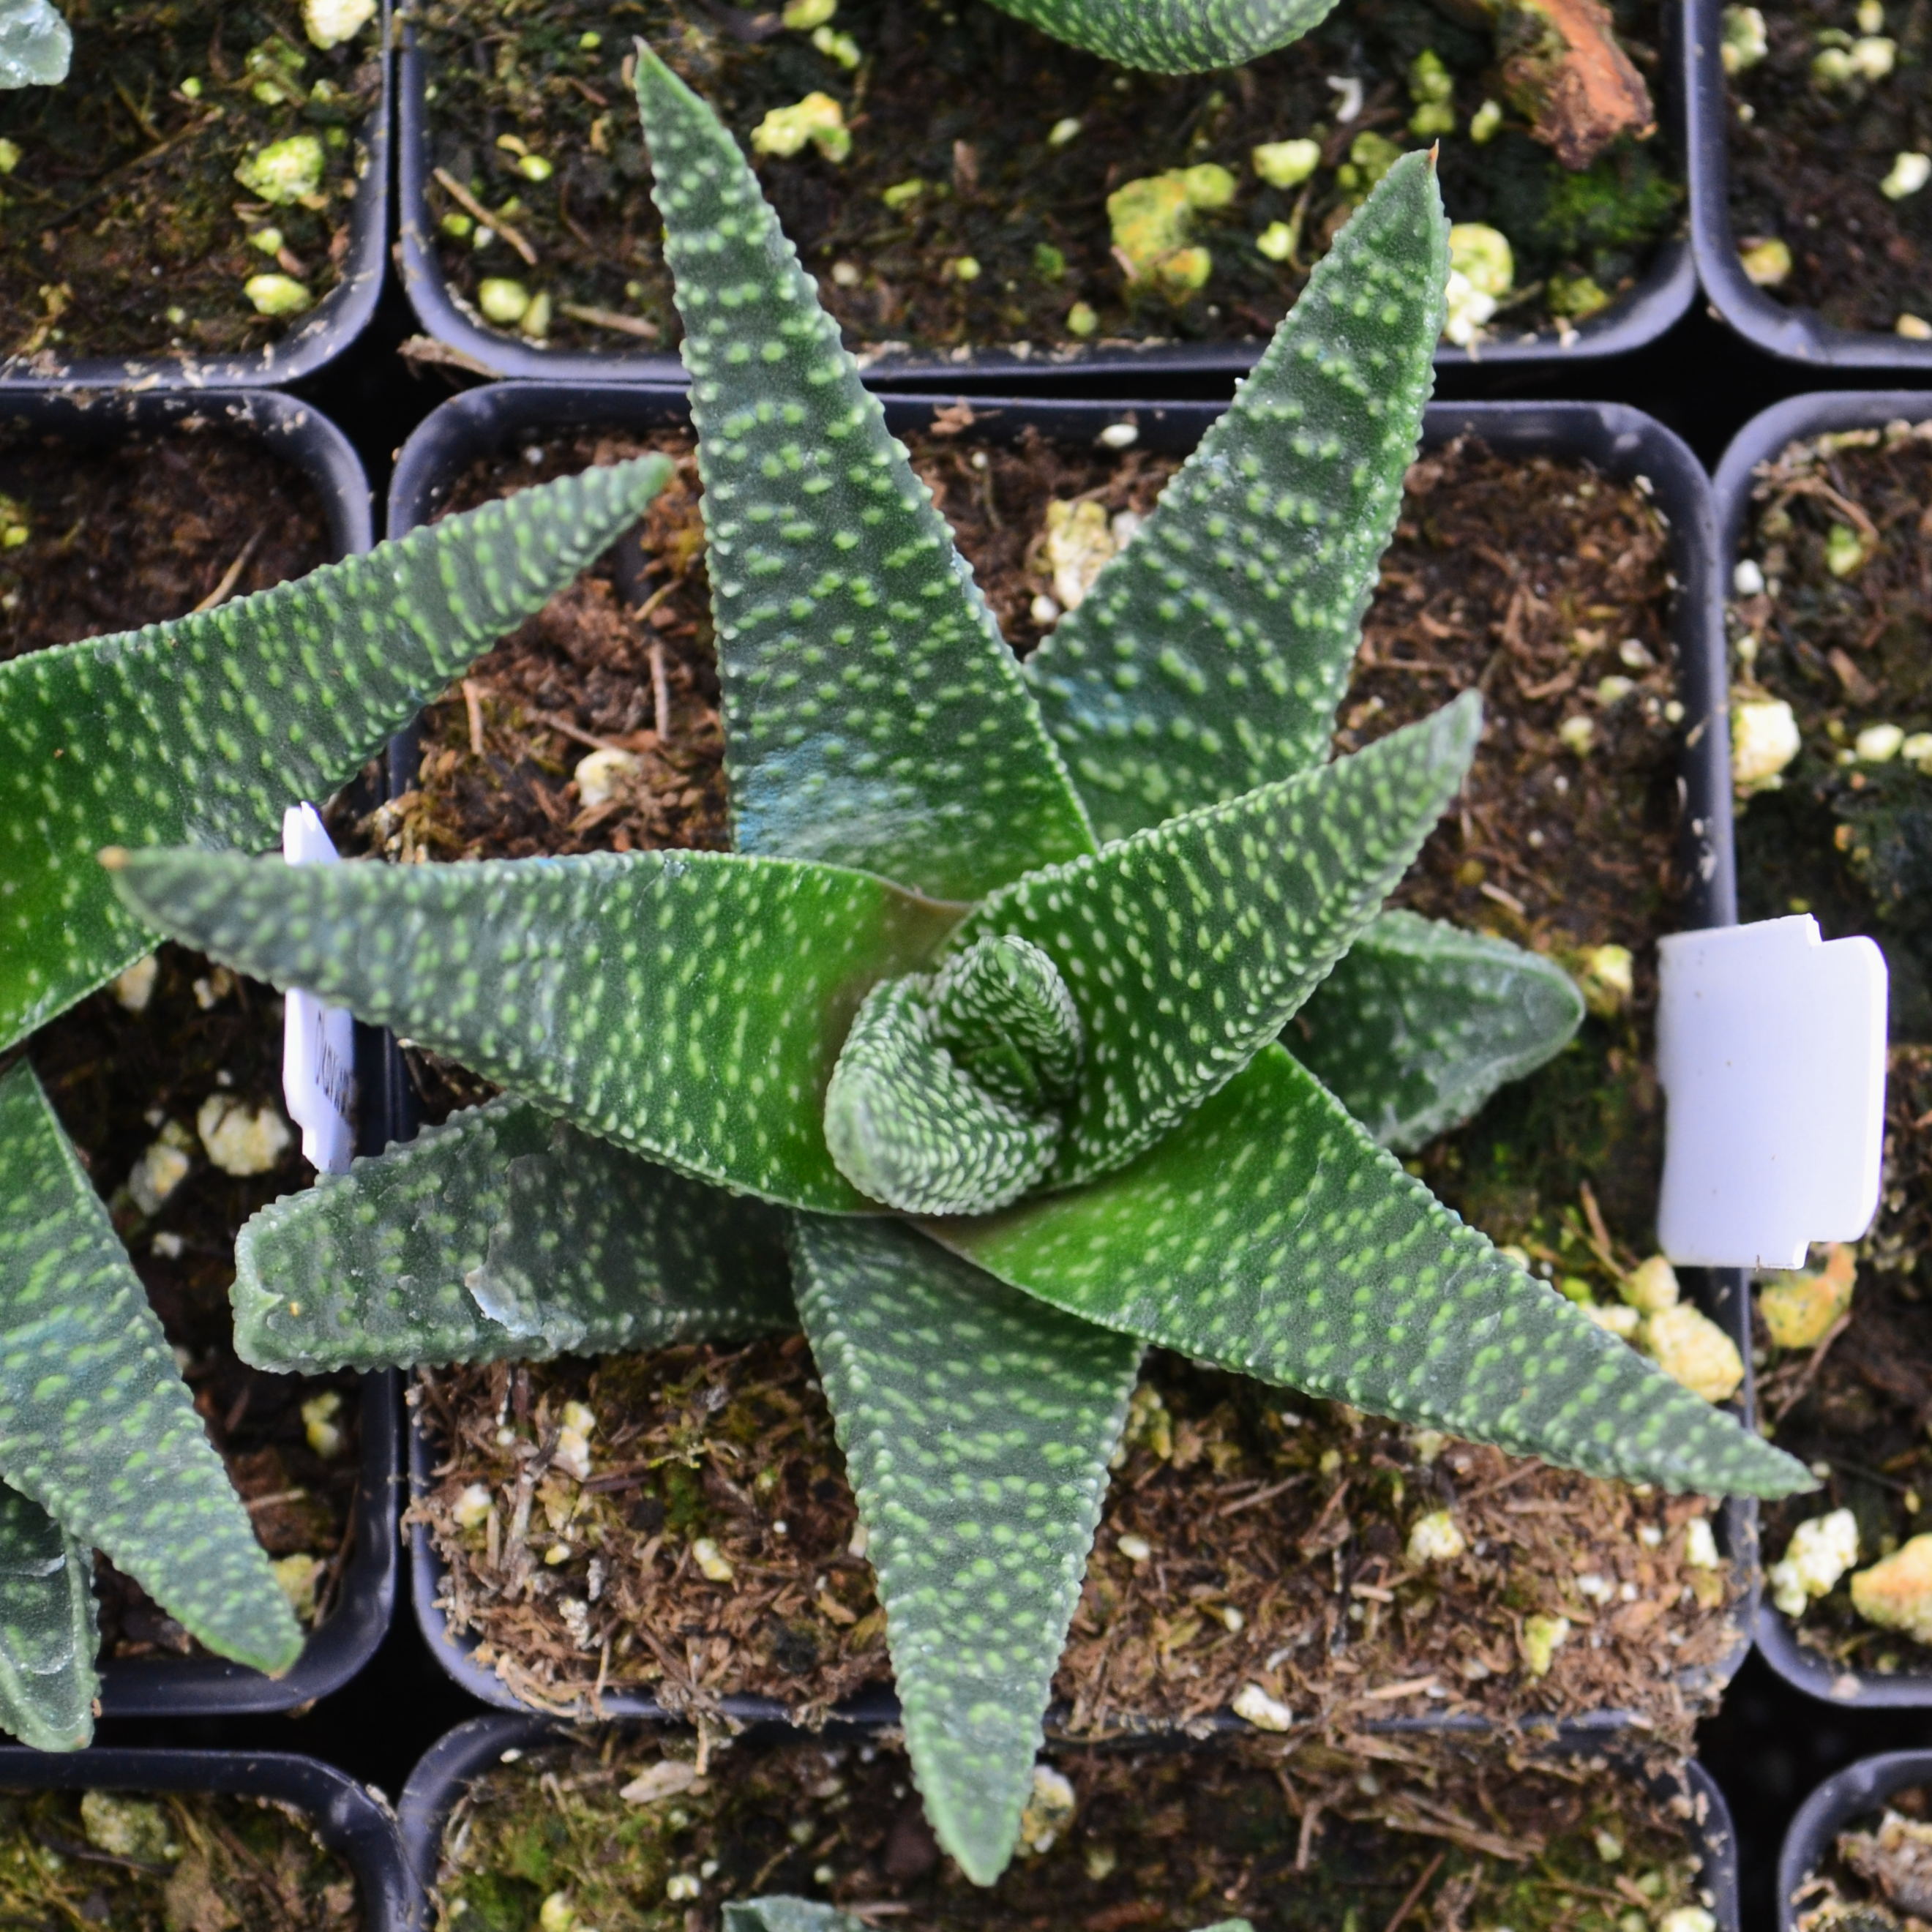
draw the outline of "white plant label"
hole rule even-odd
[[[1868,937],[1822,942],[1816,920],[1808,915],[1672,935],[1660,941],[1658,1072],[1667,1099],[1666,1155],[1657,1223],[1660,1248],[1673,1262],[1785,1269],[1803,1267],[1810,1243],[1857,1240],[1866,1231],[1878,1206],[1884,1121],[1888,976],[1882,952]]]
[[[304,1156],[320,1172],[347,1172],[352,1156],[353,1022],[347,1010],[327,1006],[315,994],[291,988],[285,998],[283,1083],[288,1114],[302,1130]],[[338,856],[314,806],[305,803],[285,810],[283,828],[283,856],[290,864],[338,862]]]

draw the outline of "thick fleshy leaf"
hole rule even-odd
[[[184,843],[257,850],[278,841],[286,806],[330,795],[494,640],[543,605],[639,516],[670,472],[667,460],[654,455],[562,479],[444,521],[292,582],[164,625],[23,656],[0,665],[0,1049],[28,1034],[151,949],[153,938],[116,898],[95,860],[103,846]]]
[[[451,865],[294,866],[226,855],[146,850],[118,855],[120,886],[140,917],[231,966],[283,987],[302,986],[434,1048],[574,1124],[696,1178],[826,1213],[871,1210],[832,1162],[821,1124],[825,1089],[852,1017],[871,986],[926,964],[958,915],[872,875],[830,866],[688,850]]]
[[[1803,1466],[1687,1390],[1508,1259],[1435,1199],[1280,1047],[1270,1047],[1166,1141],[1132,1166],[1075,1192],[1034,1200],[996,1216],[927,1224],[934,1237],[989,1272],[1070,1313],[1258,1378],[1593,1474],[1656,1482],[1670,1490],[1777,1496],[1816,1486]]]
[[[511,1099],[499,1099],[265,1208],[245,1226],[237,1244],[233,1300],[236,1351],[254,1366],[283,1372],[402,1366],[643,1349],[690,1338],[794,1326],[781,1211],[681,1176]]]
[[[1120,64],[1162,74],[1196,73],[1244,64],[1306,36],[1333,9],[1333,0],[994,0],[1001,9],[1064,42]]]
[[[1078,1084],[1048,1183],[1065,1186],[1125,1164],[1234,1076],[1286,1022],[1380,907],[1460,783],[1480,730],[1480,703],[1474,694],[1351,756],[1223,804],[1203,808],[1105,848],[1097,856],[1032,874],[976,907],[955,935],[956,946],[1003,932],[1027,938],[1051,956],[1071,993],[1085,1036]]]
[[[38,1505],[14,1489],[0,1486],[0,1727],[34,1750],[63,1751],[84,1749],[93,1736],[93,1702],[98,1694],[97,1618],[91,1584],[92,1556]]]
[[[736,848],[857,866],[936,898],[967,902],[1034,867],[1090,850],[1093,842],[1078,802],[1009,650],[939,514],[893,437],[736,146],[709,107],[641,47],[635,80],[680,314],[703,480],[708,560],[727,724],[727,760]]]
[[[103,1551],[211,1651],[267,1671],[285,1670],[300,1651],[302,1636],[220,1460],[208,1441],[162,1330],[97,1194],[25,1062],[0,1078],[0,1477],[52,1514],[73,1536]]]
[[[1552,962],[1501,940],[1399,910],[1384,914],[1366,929],[1288,1028],[1284,1042],[1383,1145],[1406,1152],[1470,1119],[1499,1088],[1543,1065],[1572,1038],[1584,1014],[1583,1002],[1571,977]]]
[[[936,1036],[980,1086],[1018,1105],[1033,1108],[1070,1098],[1077,1082],[1084,1042],[1078,1012],[1058,969],[1046,952],[1023,939],[1004,935],[976,941],[948,958],[934,982],[932,997]]]
[[[868,1537],[914,1774],[938,1840],[976,1883],[990,1884],[1010,1859],[1029,1790],[1052,1681],[1076,1604],[1140,1354],[1138,1342],[1018,1295],[898,1222],[797,1217],[793,1258],[798,1300]]]
[[[825,1128],[827,1144],[840,1171],[866,1197],[907,1213],[949,1214],[984,1212],[1012,1202],[1046,1172],[1062,1127],[1057,1114],[1019,1106],[986,1089],[937,1039],[928,980],[922,976],[876,987],[860,1009],[841,1052],[826,1096]]]
[[[1114,839],[1178,812],[1233,796],[1326,761],[1334,715],[1417,443],[1442,319],[1448,229],[1432,168],[1419,154],[1397,162],[1315,268],[1308,286],[1231,405],[1168,487],[1147,524],[1028,661],[1025,672],[1100,838]]]
[[[728,1902],[723,1906],[724,1932],[868,1932],[866,1923],[825,1904],[790,1895],[775,1895],[752,1900]]]

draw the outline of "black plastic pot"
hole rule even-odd
[[[364,1378],[359,1425],[361,1469],[355,1510],[354,1548],[332,1612],[311,1636],[295,1666],[280,1680],[212,1656],[109,1661],[102,1670],[101,1714],[110,1718],[233,1714],[286,1710],[308,1702],[346,1682],[376,1650],[392,1616],[400,1558],[398,1531],[401,1456],[399,1378],[392,1372]],[[335,554],[366,551],[374,542],[370,490],[361,463],[342,431],[310,405],[271,391],[56,391],[0,385],[0,431],[99,448],[133,435],[221,434],[257,440],[305,475],[322,500]],[[378,1153],[388,1139],[380,1034],[358,1028],[356,1058],[362,1096],[358,1150]]]
[[[1794,1895],[1829,1854],[1840,1832],[1863,1815],[1878,1812],[1892,1793],[1932,1780],[1932,1750],[1893,1752],[1862,1759],[1826,1780],[1807,1798],[1786,1830],[1779,1855],[1777,1882],[1778,1932],[1792,1932],[1803,1907],[1794,1904]],[[415,1850],[405,1832],[406,1852],[413,1861]]]
[[[392,82],[388,0],[382,0],[382,88],[376,104],[356,133],[369,157],[352,207],[348,248],[338,284],[286,334],[254,353],[202,358],[158,352],[134,356],[88,356],[62,362],[45,352],[32,358],[14,356],[0,359],[0,384],[46,390],[124,385],[135,389],[198,392],[290,384],[311,374],[346,351],[375,314],[384,276],[390,195],[390,128]]]
[[[1722,0],[1684,0],[1688,27],[1678,53],[1682,64],[1682,92],[1688,104],[1688,170],[1696,273],[1718,315],[1756,348],[1783,358],[1826,369],[1889,370],[1922,381],[1932,369],[1932,342],[1912,340],[1882,332],[1846,330],[1828,323],[1814,310],[1786,305],[1750,282],[1740,264],[1728,206],[1730,114],[1720,56]]]
[[[411,1772],[398,1809],[405,1858],[416,1885],[423,1932],[435,1927],[433,1897],[439,1867],[444,1827],[466,1783],[504,1760],[506,1753],[520,1754],[572,1734],[552,1721],[526,1714],[477,1717],[449,1730],[424,1755]],[[1739,1932],[1736,1834],[1724,1795],[1708,1773],[1694,1759],[1677,1770],[1655,1774],[1630,1767],[1654,1794],[1688,1796],[1694,1814],[1686,1829],[1702,1862],[1702,1883],[1710,1894],[1718,1932]],[[850,1736],[875,1736],[881,1727],[875,1720],[854,1719],[827,1727]]]
[[[636,382],[682,386],[686,377],[676,349],[648,347],[604,353],[541,349],[484,326],[452,300],[437,261],[425,196],[430,170],[424,89],[428,61],[416,46],[412,27],[405,18],[397,62],[399,237],[398,260],[408,296],[424,328],[436,339],[493,376],[592,384]],[[1232,378],[1250,369],[1266,344],[1255,340],[1059,348],[1027,355],[1004,347],[884,352],[864,358],[868,380],[876,386],[933,389],[982,381],[1023,390],[1068,377],[1111,377],[1123,392],[1187,377]],[[1676,237],[1664,242],[1636,286],[1563,338],[1547,331],[1526,340],[1502,335],[1474,353],[1444,343],[1437,349],[1437,366],[1559,364],[1624,355],[1660,337],[1690,307],[1697,281],[1688,240]],[[1676,59],[1668,55],[1661,64],[1660,136],[1675,156],[1686,154],[1685,119]],[[1668,3],[1660,10],[1666,47],[1678,32],[1678,8]]]
[[[1671,530],[1671,567],[1680,589],[1672,623],[1686,719],[1682,764],[1690,927],[1736,922],[1720,581],[1708,481],[1691,450],[1655,420],[1622,404],[1499,403],[1431,406],[1424,437],[1430,446],[1474,434],[1506,454],[1581,458],[1615,478],[1645,477]],[[612,386],[591,388],[507,382],[471,390],[447,400],[422,422],[399,454],[390,489],[387,531],[397,536],[428,520],[470,464],[526,438],[580,427],[640,434],[689,421],[685,398],[676,391]],[[973,400],[974,417],[995,436],[1015,436],[1030,425],[1050,439],[1091,445],[1104,428],[1131,422],[1144,447],[1180,454],[1190,450],[1226,405],[1203,401],[1130,404],[1006,399]],[[446,1573],[420,1524],[411,1529],[412,1593],[418,1622],[436,1660],[470,1694],[504,1710],[526,1711],[501,1680],[472,1659],[474,1640],[454,1634],[437,1601]],[[1732,1498],[1724,1503],[1718,1529],[1724,1552],[1744,1564],[1752,1580],[1738,1642],[1712,1678],[1727,1683],[1748,1653],[1760,1582],[1755,1501]],[[1683,1279],[1700,1305],[1731,1334],[1748,1363],[1749,1303],[1740,1271],[1685,1270]],[[925,426],[946,399],[887,398],[887,422],[902,436]],[[416,1100],[398,1055],[389,1070],[392,1114],[399,1138],[416,1131]],[[598,1717],[654,1718],[663,1714],[655,1698],[634,1692],[608,1692],[597,1701]],[[417,743],[411,731],[392,744],[392,796],[414,783]],[[426,1491],[435,1454],[412,1420],[409,1449],[412,1496]],[[724,1700],[734,1719],[754,1723],[784,1715],[775,1700],[745,1696]],[[1589,1714],[1564,1729],[1596,1736],[1626,1727],[1628,1714],[1610,1709]],[[1390,1719],[1389,1731],[1482,1730],[1480,1719]],[[891,1706],[886,1693],[871,1693],[851,1709],[870,1718]],[[1742,1412],[1750,1414],[1748,1378]]]
[[[1738,432],[1723,454],[1714,482],[1719,573],[1726,581],[1745,532],[1754,472],[1759,464],[1775,458],[1790,442],[1834,431],[1882,426],[1894,421],[1919,422],[1932,416],[1932,394],[1910,391],[1816,392],[1791,398],[1759,413]],[[1776,1672],[1800,1690],[1835,1703],[1856,1707],[1932,1708],[1932,1667],[1916,1673],[1871,1677],[1835,1671],[1824,1658],[1798,1642],[1790,1621],[1766,1598],[1757,1606],[1755,1636],[1758,1648]],[[1726,648],[1721,595],[1714,610],[1712,649],[1721,664]]]
[[[313,1758],[286,1753],[103,1748],[70,1755],[42,1754],[18,1747],[0,1748],[0,1790],[102,1790],[134,1793],[199,1792],[263,1798],[290,1806],[305,1815],[322,1844],[348,1864],[356,1881],[364,1932],[401,1932],[414,1925],[415,1894],[397,1824],[388,1807],[341,1772]]]

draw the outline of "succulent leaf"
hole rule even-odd
[[[728,1902],[723,1907],[724,1932],[866,1932],[865,1922],[824,1903],[788,1895],[775,1895],[751,1900]]]
[[[975,942],[946,960],[934,982],[932,995],[936,1037],[980,1085],[1018,1106],[1036,1107],[1070,1098],[1077,1082],[1083,1039],[1077,1010],[1049,955],[1023,939],[1004,935]]]
[[[52,1514],[76,1538],[100,1549],[211,1651],[268,1672],[285,1670],[301,1650],[302,1634],[194,1406],[161,1329],[100,1202],[27,1064],[21,1062],[0,1078],[0,1476]]]
[[[95,1666],[98,1631],[89,1551],[70,1538],[46,1511],[16,1490],[0,1486],[0,1727],[35,1750],[62,1752],[86,1748],[93,1733],[93,1704],[100,1686]]]
[[[690,1339],[794,1326],[781,1212],[676,1174],[506,1097],[466,1112],[260,1210],[241,1232],[232,1294],[237,1352],[253,1366],[277,1372],[320,1372],[640,1349]]]
[[[994,0],[1002,10],[1063,41],[1124,66],[1162,74],[1195,73],[1244,64],[1306,36],[1331,10],[1334,0],[1210,0],[1205,6],[1194,0]]]
[[[680,314],[703,480],[709,566],[727,725],[727,764],[736,849],[856,866],[936,898],[968,901],[1029,869],[1092,849],[1084,815],[1007,646],[938,513],[898,445],[734,140],[709,107],[640,46],[635,80]]]
[[[976,907],[953,937],[956,948],[995,933],[1027,938],[1052,957],[1079,1012],[1085,1042],[1078,1090],[1048,1180],[1065,1186],[1126,1164],[1230,1078],[1286,1024],[1378,908],[1461,782],[1480,730],[1480,702],[1472,692],[1430,718],[1381,739],[1356,754],[1136,834],[1091,857],[1030,875]]]
[[[1168,484],[1153,515],[1028,662],[1024,671],[1101,839],[1114,840],[1177,813],[1232,797],[1323,763],[1382,551],[1394,526],[1406,469],[1415,452],[1442,320],[1448,226],[1428,157],[1414,154],[1396,163],[1336,239],[1231,406]]]
[[[1268,1048],[1169,1138],[1134,1165],[1076,1192],[1036,1198],[997,1216],[925,1224],[937,1239],[992,1274],[1071,1314],[1257,1378],[1596,1474],[1655,1482],[1670,1490],[1776,1496],[1815,1486],[1803,1466],[1672,1381],[1467,1227],[1373,1142],[1315,1078],[1277,1046]]]
[[[444,521],[288,584],[162,625],[26,655],[0,665],[0,1049],[23,1036],[149,950],[152,938],[115,898],[95,860],[103,846],[186,843],[260,850],[278,838],[285,806],[332,794],[490,642],[543,605],[639,516],[671,472],[667,460],[652,456],[567,478]]]
[[[862,1194],[903,1212],[947,1214],[978,1213],[1006,1205],[1038,1180],[1048,1167],[1062,1126],[1056,1114],[1016,1105],[982,1085],[938,1042],[928,981],[923,976],[875,986],[860,1010],[837,1061],[826,1096],[825,1131],[827,1145],[840,1171]]]
[[[1383,914],[1366,929],[1289,1026],[1283,1042],[1383,1145],[1404,1153],[1464,1123],[1502,1085],[1540,1066],[1570,1040],[1583,1016],[1584,1003],[1571,976],[1552,962],[1499,939],[1399,910]]]
[[[236,968],[284,987],[302,986],[433,1048],[578,1126],[686,1174],[784,1203],[829,1212],[877,1211],[844,1178],[826,1150],[821,1118],[826,1088],[852,1017],[872,985],[925,965],[958,914],[864,872],[799,861],[686,850],[411,867],[360,862],[313,867],[183,850],[146,849],[119,854],[118,883],[139,916]]]
[[[1010,1858],[1028,1795],[1052,1678],[1074,1608],[1140,1356],[1139,1343],[1013,1292],[900,1223],[800,1216],[794,1220],[793,1255],[799,1304],[847,1460],[883,1603],[911,1768],[938,1839],[976,1883],[991,1884]]]

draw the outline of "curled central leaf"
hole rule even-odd
[[[827,1088],[826,1142],[842,1173],[865,1194],[904,1213],[979,1214],[1010,1204],[1046,1173],[1063,1128],[1058,1105],[1072,1093],[1079,1072],[1082,1035],[1072,998],[1048,955],[1026,940],[1004,934],[982,938],[947,962],[940,974],[904,978],[875,987],[856,1016]]]

